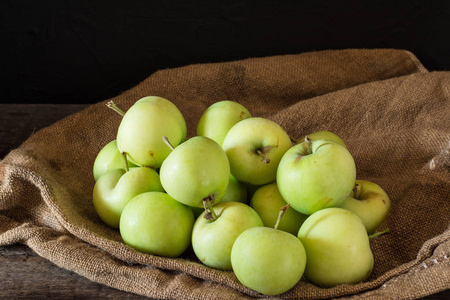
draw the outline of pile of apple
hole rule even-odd
[[[239,103],[232,101],[218,101],[205,110],[197,125],[197,136],[188,139],[185,119],[177,107],[167,99],[153,96],[140,99],[125,113],[112,102],[108,105],[123,116],[115,138],[99,152],[93,166],[94,179],[93,204],[99,216],[107,225],[119,229],[123,240],[127,245],[145,253],[168,257],[178,257],[191,245],[200,262],[212,268],[234,271],[238,280],[244,285],[265,295],[276,295],[289,291],[303,276],[310,282],[325,287],[366,281],[375,264],[368,240],[382,232],[374,233],[386,217],[390,209],[390,200],[382,188],[374,183],[356,179],[355,161],[342,140],[332,132],[320,131],[309,134],[300,141],[294,141],[279,124],[265,118],[252,117],[249,111]]]

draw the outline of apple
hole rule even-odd
[[[374,265],[374,260],[366,230],[360,218],[350,211],[345,209],[332,207],[323,209],[313,214],[304,222],[299,231],[298,236],[305,248],[308,260],[306,264],[305,272],[305,276],[308,280],[317,285],[323,287],[329,287],[341,284],[355,284],[366,280],[371,273]]]
[[[391,208],[391,202],[389,197],[385,191],[377,184],[366,180],[356,180],[355,187],[348,197],[343,202],[340,207],[350,210],[360,218],[365,226],[368,234],[372,234],[381,224],[386,218]]]
[[[175,148],[163,162],[160,169],[160,177],[161,183],[165,190],[171,197],[180,202],[189,206],[198,207],[204,207],[204,200],[212,205],[216,204],[222,199],[226,192],[230,178],[230,169],[228,160],[225,153],[219,144],[209,138],[201,136],[195,136]]]
[[[101,219],[109,226],[115,228],[119,228],[120,217],[124,208],[130,200],[139,194],[151,191],[164,191],[160,181],[159,176],[155,170],[145,167],[135,167],[126,172],[124,169],[115,169],[108,172],[101,176],[95,183],[93,191],[93,202],[95,210]]]
[[[236,202],[247,203],[247,186],[243,183],[237,180],[234,176],[230,174],[229,183],[226,192],[224,196],[221,200],[221,202]]]
[[[326,139],[331,140],[338,143],[347,148],[346,144],[345,143],[339,136],[334,133],[327,130],[320,130],[322,131],[318,131],[308,134],[307,137],[303,138],[300,142],[306,141],[305,140],[305,138],[307,138],[311,140],[315,140]]]
[[[282,127],[273,121],[263,118],[257,117],[253,117],[240,121],[231,128],[226,136],[222,146],[229,159],[231,174],[239,181],[256,185],[263,185],[275,181],[277,168],[280,161],[285,152],[292,146],[291,139]]]
[[[252,208],[245,204],[238,202],[220,202],[212,208],[214,212],[215,216],[212,220],[205,218],[206,211],[199,216],[195,222],[192,233],[192,246],[195,253],[199,260],[204,264],[213,268],[225,270],[232,270],[231,263],[231,249],[237,237],[246,229],[259,226],[260,227],[264,226],[262,220]]]
[[[149,192],[138,195],[127,204],[122,213],[120,220],[120,233],[123,240],[126,244],[138,251],[155,255],[173,258],[180,256],[189,246],[194,222],[194,216],[191,210],[186,206],[175,200],[166,193],[160,192]]]
[[[96,182],[100,176],[101,176],[109,171],[116,169],[121,169],[126,170],[127,168],[125,164],[126,159],[123,156],[118,149],[116,140],[113,140],[104,146],[98,153],[95,159],[93,166],[93,175]],[[126,162],[128,163],[128,168],[136,167],[136,165],[130,162]]]
[[[305,249],[299,239],[295,236],[287,232],[275,228],[263,227],[254,227],[246,230],[238,236],[232,248],[231,255],[231,262],[233,270],[237,278],[243,285],[265,295],[279,295],[289,290],[296,285],[303,275],[307,261]]]
[[[261,187],[254,193],[250,203],[250,205],[258,214],[266,227],[274,227],[277,221],[280,208],[287,205],[287,204],[280,194],[276,183],[271,183]],[[302,224],[308,216],[298,212],[293,209],[287,210],[279,224],[278,229],[288,232],[296,236]]]
[[[284,200],[299,212],[308,215],[327,207],[336,207],[342,204],[352,190],[356,177],[356,168],[354,160],[350,153],[346,148],[339,144],[330,140],[309,140],[311,141],[301,143],[294,146],[286,152],[281,161],[277,170],[277,182],[278,188]]]
[[[117,137],[117,145],[120,152],[125,153],[130,161],[138,165],[156,168],[159,168],[164,160],[169,155],[170,150],[163,142],[162,137],[167,136],[170,140],[172,145],[176,146],[186,140],[187,130],[185,119],[179,110],[173,103],[166,99],[154,96],[150,96],[142,98],[134,103],[123,116],[123,118],[118,128]]]
[[[197,125],[197,135],[211,138],[220,145],[222,145],[226,135],[231,128],[241,120],[252,117],[250,113],[243,105],[233,101],[226,100],[217,102],[208,107],[201,116]]]

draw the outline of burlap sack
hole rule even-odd
[[[135,87],[113,99],[124,111],[142,96],[157,95],[173,101],[185,116],[188,126],[188,135],[193,137],[200,114],[215,101],[228,99],[238,101],[248,108],[254,116],[262,116],[278,122],[290,135],[298,138],[317,130],[326,129],[343,137],[356,161],[358,178],[376,182],[384,188],[393,200],[392,212],[381,228],[389,227],[392,231],[371,241],[375,259],[375,270],[367,282],[324,289],[302,280],[293,289],[277,298],[319,299],[341,297],[358,298],[411,299],[450,289],[449,167],[450,133],[450,72],[428,72],[411,53],[399,50],[377,49],[329,51],[253,59],[224,63],[196,65],[157,72]],[[118,231],[104,225],[94,211],[91,194],[93,187],[92,165],[97,153],[106,143],[115,138],[120,116],[104,105],[109,99],[85,109],[35,133],[17,149],[13,150],[0,164],[0,245],[22,243],[59,266],[73,271],[89,279],[118,289],[156,298],[217,299],[257,298],[263,296],[241,285],[233,273],[211,269],[200,264],[190,250],[176,260],[139,253],[123,244]]]

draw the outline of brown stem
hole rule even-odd
[[[215,197],[214,194],[211,194],[204,198],[203,198],[202,202],[205,210],[205,213],[203,217],[208,220],[213,221],[217,220],[218,217],[217,216],[212,206],[213,205],[215,201]]]
[[[293,144],[297,144],[298,142],[293,136],[289,135],[289,137],[291,141]]]
[[[262,158],[261,161],[267,164],[270,163],[270,159],[266,156],[265,155],[259,148],[258,150],[257,148],[256,153]]]
[[[353,197],[356,199],[358,199],[358,184],[355,183],[353,190]]]

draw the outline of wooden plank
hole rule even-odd
[[[117,290],[91,281],[73,272],[60,268],[49,261],[39,256],[26,246],[22,245],[0,246],[0,299],[41,299],[45,298],[70,299],[78,298],[131,299],[145,299],[145,297]],[[83,104],[0,104],[0,159],[4,157],[10,150],[16,148],[34,132],[55,122],[88,106]],[[428,300],[437,299],[450,299],[450,290],[423,298]]]
[[[13,246],[0,247],[0,299],[10,299],[27,298],[39,299],[56,298],[60,299],[65,298],[69,299],[78,298],[130,299],[146,299],[144,297],[114,289],[91,281],[70,271],[60,268],[52,263],[34,253],[30,248],[22,245],[11,245]]]
[[[62,105],[52,104],[0,104],[0,142],[0,159],[4,157],[8,152],[17,147],[24,141],[34,132],[42,128],[46,127],[67,116],[82,110],[88,106],[88,104],[66,104]]]

